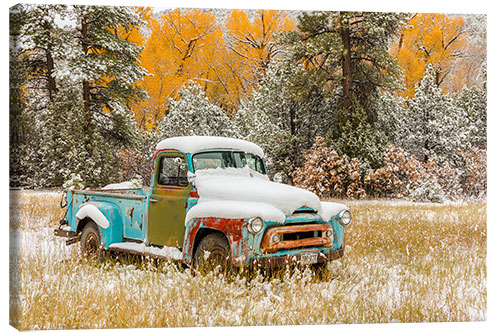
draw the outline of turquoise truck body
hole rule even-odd
[[[98,229],[101,249],[131,252],[155,257],[162,257],[158,251],[140,251],[125,244],[141,244],[144,249],[159,249],[167,248],[179,251],[173,258],[189,265],[193,263],[194,254],[202,239],[211,233],[220,233],[226,238],[229,245],[232,264],[237,267],[257,264],[279,266],[290,261],[306,263],[321,263],[340,258],[344,250],[344,235],[347,223],[341,219],[346,210],[340,211],[324,221],[318,211],[308,207],[299,207],[281,223],[264,220],[263,227],[258,233],[250,231],[248,217],[232,218],[214,216],[198,217],[184,222],[185,215],[200,201],[194,182],[188,182],[182,186],[162,186],[158,185],[160,162],[160,157],[164,154],[182,158],[185,163],[188,173],[194,174],[193,153],[178,149],[159,149],[155,155],[151,186],[135,189],[87,190],[66,190],[66,214],[54,234],[68,238],[67,244],[77,243],[84,227],[89,223],[95,223]],[[180,202],[175,209],[179,210],[177,219],[171,220],[172,212],[164,206],[156,206],[163,198],[165,206],[172,202]],[[201,151],[208,152],[217,151],[222,148],[206,148]],[[223,150],[239,151],[236,147],[228,147]],[[171,218],[166,226],[161,220]],[[153,225],[152,213],[156,219]],[[169,238],[170,234],[179,236]],[[156,233],[163,233],[160,238]]]

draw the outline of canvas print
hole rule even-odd
[[[487,124],[486,15],[473,14],[279,10],[20,4],[9,8],[10,222],[10,325],[20,330],[284,325],[485,321],[487,311],[486,238],[486,130]]]

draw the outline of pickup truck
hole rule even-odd
[[[168,138],[158,144],[154,153],[151,187],[121,189],[113,186],[98,190],[67,190],[65,194],[66,212],[58,227],[54,232],[56,236],[67,237],[66,244],[80,243],[81,250],[85,255],[99,256],[106,251],[125,252],[157,258],[175,260],[198,268],[203,263],[224,264],[229,267],[266,266],[280,266],[288,262],[295,262],[299,264],[321,264],[342,257],[344,252],[344,233],[353,216],[345,205],[331,202],[321,202],[315,194],[309,191],[270,180],[264,161],[264,152],[260,147],[247,141],[232,138],[193,136]]]

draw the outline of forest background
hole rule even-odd
[[[415,200],[484,199],[486,195],[486,15],[405,14],[352,12],[315,12],[256,10],[188,9],[157,11],[150,8],[65,6],[38,6],[14,6],[10,13],[10,180],[11,187],[97,186],[134,178],[137,183],[149,184],[152,153],[157,140],[174,135],[221,135],[245,138],[264,147],[270,172],[282,172],[286,182],[310,189],[324,197],[341,196],[360,198],[368,196],[409,197]]]

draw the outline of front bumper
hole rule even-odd
[[[294,254],[285,255],[263,256],[257,256],[250,258],[249,267],[262,267],[277,268],[282,267],[288,264],[299,264],[301,256],[305,254],[317,253],[318,255],[316,264],[321,264],[335,260],[341,258],[344,254],[344,248],[343,246],[340,248],[335,250],[331,249],[327,251],[321,250],[304,250]],[[245,265],[235,265],[238,266],[247,266]]]

